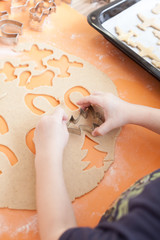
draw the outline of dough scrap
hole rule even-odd
[[[117,91],[115,86],[111,80],[94,66],[77,57],[68,54],[50,45],[39,43],[34,43],[38,46],[39,50],[47,49],[53,51],[53,54],[43,58],[42,61],[46,67],[45,71],[50,71],[55,73],[50,86],[39,86],[36,81],[36,88],[28,88],[27,82],[22,86],[20,83],[20,77],[26,70],[30,71],[31,77],[41,75],[42,71],[35,68],[36,64],[32,61],[28,61],[27,68],[18,68],[22,63],[21,57],[14,59],[0,59],[0,69],[3,70],[4,62],[9,61],[15,68],[15,73],[17,78],[11,81],[6,81],[5,73],[0,74],[0,89],[3,89],[0,95],[0,113],[8,125],[8,132],[0,136],[0,186],[0,207],[5,207],[17,209],[35,209],[35,183],[34,152],[26,143],[26,136],[33,131],[39,120],[42,115],[53,113],[56,107],[61,105],[69,116],[76,116],[80,110],[71,110],[65,101],[64,95],[71,89],[77,95],[77,87],[85,90],[90,93],[97,91],[111,92],[117,96]],[[89,132],[81,131],[81,135],[70,134],[69,141],[64,153],[63,170],[64,168],[64,176],[71,201],[87,193],[96,187],[103,178],[105,173],[114,160],[114,153],[116,138],[119,135],[120,129],[116,129],[103,136],[94,138]],[[94,166],[88,169],[85,169],[91,162],[82,161],[87,154],[87,150],[82,149],[86,137],[95,142],[95,147],[98,151],[106,153],[102,166],[98,168]],[[59,77],[60,72],[58,67],[47,65],[48,61],[54,59],[58,60],[65,55],[71,62],[81,63],[83,67],[70,66],[67,70],[69,77]],[[26,96],[34,95],[33,105],[38,109],[41,109],[41,115],[33,112],[25,102]],[[33,43],[26,43],[17,46],[16,51],[20,51],[24,54],[32,48]],[[10,158],[6,153],[2,151],[4,145],[11,154],[19,161],[12,162]],[[51,103],[46,96],[49,96],[55,99],[56,105]],[[73,101],[71,96],[71,102]]]

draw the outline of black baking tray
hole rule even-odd
[[[160,71],[155,67],[135,52],[125,44],[108,31],[102,27],[102,24],[109,19],[120,13],[133,5],[137,3],[142,0],[117,0],[100,8],[90,13],[87,18],[89,24],[99,32],[108,40],[127,55],[141,66],[155,77],[160,81]]]

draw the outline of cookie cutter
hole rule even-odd
[[[6,11],[0,11],[0,18],[1,20],[6,19],[8,19],[8,12]]]
[[[61,1],[62,0],[51,0],[53,1],[54,1],[56,5],[60,5]],[[34,0],[34,4],[36,5],[39,1],[40,0]],[[45,2],[49,2],[50,0],[42,0]],[[70,1],[72,0],[69,0]],[[67,1],[67,0],[66,0],[66,1]]]
[[[52,0],[43,0],[45,1],[41,1],[36,4],[35,7],[33,7],[29,9],[30,21],[30,27],[35,30],[41,30],[43,24],[46,17],[52,13],[52,12],[56,12],[56,5],[54,1]]]
[[[22,34],[23,24],[21,22],[13,20],[5,19],[4,20],[0,20],[0,27],[2,35],[0,37],[0,41],[6,44],[16,44],[18,41],[18,36]]]
[[[86,110],[80,109],[80,112],[77,118],[74,118],[73,115],[72,115],[67,123],[67,127],[69,132],[70,133],[78,135],[81,135],[81,130],[86,131],[90,133],[97,127],[101,125],[104,121],[104,116],[103,116],[98,112],[96,112],[94,108],[90,105]],[[81,117],[85,118],[86,119],[88,118],[89,114],[91,114],[94,120],[91,126],[87,125],[79,125],[78,128],[70,127],[69,126],[71,123],[76,124],[78,123]]]
[[[54,11],[55,13],[56,9],[56,3],[55,5],[54,1],[41,1],[37,3],[35,7],[31,8],[30,8],[29,12],[30,14],[30,18],[34,20],[35,21],[41,22],[43,17],[43,16],[47,16],[52,12]],[[48,5],[46,8],[45,3],[49,4]]]
[[[26,11],[26,9],[30,1],[31,0],[12,0],[10,9],[11,11],[11,13],[15,13],[23,11]],[[16,6],[13,5],[13,1],[15,3],[16,2],[20,2],[20,5]]]

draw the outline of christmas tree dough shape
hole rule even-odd
[[[17,209],[35,209],[35,181],[34,154],[28,147],[26,143],[26,136],[37,124],[42,115],[37,114],[32,112],[30,108],[25,104],[25,99],[28,94],[33,94],[35,97],[32,104],[37,108],[43,110],[47,114],[53,113],[55,109],[51,104],[44,96],[48,95],[52,97],[57,101],[57,105],[63,107],[69,116],[76,115],[79,110],[72,111],[67,105],[64,98],[66,92],[77,87],[81,87],[89,93],[97,91],[111,92],[116,95],[117,91],[115,86],[111,80],[94,66],[78,58],[56,48],[50,45],[35,43],[40,50],[52,50],[54,53],[42,59],[43,65],[46,66],[45,71],[50,71],[54,73],[51,85],[37,86],[32,89],[28,89],[27,85],[30,80],[20,87],[20,78],[24,72],[29,71],[32,78],[41,75],[42,71],[35,68],[36,64],[31,60],[23,63],[20,56],[15,59],[2,59],[0,62],[0,69],[3,69],[5,62],[11,63],[15,68],[15,79],[11,81],[6,81],[6,74],[0,73],[0,114],[6,122],[8,126],[8,131],[4,134],[0,134],[0,168],[1,172],[0,177],[0,207],[5,207]],[[119,129],[109,132],[106,136],[94,137],[88,132],[82,131],[80,136],[75,134],[70,134],[70,138],[64,153],[63,170],[67,188],[71,201],[87,193],[96,187],[103,178],[105,173],[114,160],[115,141],[119,133]],[[86,171],[85,169],[90,162],[82,161],[88,151],[82,149],[86,135],[96,143],[95,148],[100,151],[106,153],[103,162],[103,166],[98,168],[94,166]],[[58,61],[63,56],[67,56],[69,62],[74,63],[74,62],[81,63],[81,67],[72,65],[67,68],[68,77],[59,77],[60,68],[49,65],[48,62],[56,59]],[[16,50],[25,55],[26,51],[30,51],[33,43],[27,43],[18,46]],[[3,147],[16,156],[17,161],[13,162],[2,150]],[[18,68],[23,64],[27,64],[26,67]],[[77,89],[74,94],[76,96]],[[85,120],[87,125],[87,118]]]

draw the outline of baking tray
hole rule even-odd
[[[160,2],[159,0],[117,0],[98,9],[90,13],[87,18],[89,24],[104,36],[108,40],[121,50],[141,66],[155,77],[160,81],[160,68],[155,67],[152,63],[150,58],[142,57],[139,54],[139,50],[130,46],[124,42],[118,39],[118,36],[115,30],[115,26],[121,26],[121,29],[125,32],[132,30],[138,33],[138,41],[146,47],[153,47],[154,50],[160,61],[160,44],[158,47],[157,43],[158,39],[153,35],[153,28],[148,26],[147,30],[143,31],[136,26],[142,22],[137,16],[138,12],[148,18],[154,18],[160,22],[160,14],[154,14],[150,11]]]

